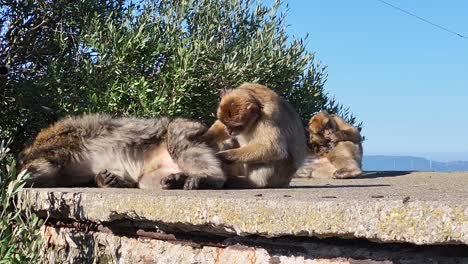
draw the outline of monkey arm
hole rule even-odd
[[[265,163],[285,159],[288,157],[287,151],[279,149],[277,150],[273,149],[271,146],[267,146],[259,143],[252,143],[245,146],[239,148],[222,151],[218,152],[217,156],[224,160],[231,162],[252,163]]]
[[[227,133],[225,127],[220,120],[216,120],[213,124],[206,132],[202,137],[205,142],[210,146],[216,146],[220,144],[222,142],[230,138],[230,137]]]
[[[351,129],[343,130],[335,132],[336,142],[345,141],[350,141],[354,143],[359,144],[361,141],[361,137],[357,129]]]
[[[329,140],[327,139],[322,135],[314,133],[311,133],[310,136],[310,143],[313,145],[322,145],[327,144]]]
[[[336,142],[345,141],[352,141],[352,142],[357,144],[361,143],[362,139],[358,129],[357,129],[348,123],[343,119],[337,115],[333,115],[333,119],[335,122],[337,126],[337,130],[334,134],[335,139],[333,140],[336,144]]]

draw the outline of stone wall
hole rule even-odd
[[[381,173],[377,174],[365,174],[362,178],[353,180],[313,180],[295,179],[291,188],[262,190],[151,191],[132,189],[95,189],[91,188],[47,189],[25,189],[20,195],[20,206],[30,208],[48,220],[42,231],[45,242],[43,256],[46,263],[325,263],[468,263],[468,174],[458,173]]]

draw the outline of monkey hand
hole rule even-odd
[[[324,132],[324,138],[328,140],[331,144],[334,144],[338,142],[339,140],[339,138],[337,134],[339,132],[334,133],[333,130],[329,129],[326,129]]]
[[[318,154],[320,151],[320,145],[313,143],[311,144],[311,148],[313,152],[313,153]]]
[[[216,153],[216,155],[219,159],[225,163],[232,163],[236,161],[233,156],[231,150],[223,150],[225,151],[220,151]]]
[[[318,146],[323,145],[329,142],[330,141],[323,136],[324,135],[316,134],[311,134],[310,137],[310,143],[315,146]]]
[[[330,141],[327,145],[322,147],[324,149],[326,149],[326,153],[327,152],[336,147],[336,143],[331,142]]]
[[[331,129],[324,129],[322,132],[322,134],[324,138],[328,138],[333,134],[333,130]]]
[[[184,173],[180,172],[178,173],[174,173],[167,176],[161,179],[160,182],[162,189],[182,189],[186,183],[188,177],[189,176]]]
[[[317,147],[315,154],[322,156],[323,155],[329,152],[333,147],[329,147],[331,146],[328,144],[325,146],[321,146]]]

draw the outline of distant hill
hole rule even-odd
[[[468,171],[468,161],[462,161],[442,162],[434,161],[419,157],[405,156],[397,156],[375,155],[365,155],[363,158],[363,170],[368,171],[387,171],[391,170],[402,171],[412,170],[421,171],[438,171],[442,172],[455,171]]]

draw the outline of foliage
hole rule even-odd
[[[120,12],[123,5],[120,1],[81,1],[71,4],[67,1],[27,0],[20,1],[12,0],[0,0],[0,20],[1,24],[0,35],[0,65],[5,64],[9,67],[9,73],[5,77],[0,76],[0,121],[0,138],[14,137],[15,144],[11,146],[15,152],[40,129],[68,111],[68,109],[62,109],[58,103],[59,100],[67,100],[54,83],[58,83],[51,74],[51,65],[55,60],[69,61],[68,65],[63,65],[67,70],[74,71],[68,68],[75,59],[74,55],[79,44],[76,38],[80,35],[85,24],[85,20],[91,15],[96,13],[109,17],[111,11]],[[75,97],[76,92],[72,91],[70,95]],[[65,34],[69,38],[62,38]]]
[[[219,88],[234,87],[244,82],[259,82],[265,84],[287,98],[300,113],[305,124],[313,113],[325,108],[339,110],[341,114],[346,110],[327,95],[323,87],[327,77],[326,68],[314,62],[314,54],[305,51],[305,39],[290,39],[285,32],[285,14],[278,11],[282,4],[277,2],[270,6],[248,0],[183,0],[179,1],[159,0],[138,1],[137,4],[116,0],[53,1],[41,0],[1,0],[0,19],[2,23],[0,49],[0,64],[5,63],[11,72],[0,81],[1,112],[0,137],[15,137],[15,151],[42,127],[65,115],[101,111],[121,115],[153,116],[162,115],[192,117],[208,123],[213,122]]]
[[[0,237],[0,263],[31,263],[39,258],[38,254],[42,242],[40,238],[39,228],[42,224],[42,220],[28,210],[19,210],[15,204],[17,194],[24,187],[24,179],[21,175],[17,176],[15,169],[15,163],[13,158],[9,153],[8,142],[2,141],[0,145]]]
[[[278,1],[268,7],[259,1],[243,0],[145,0],[134,3],[122,0],[86,0],[78,1],[56,0],[0,0],[0,138],[14,138],[14,144],[10,146],[14,154],[42,128],[63,116],[102,111],[118,115],[154,116],[159,115],[192,117],[208,123],[213,122],[219,89],[235,87],[244,82],[258,82],[266,85],[288,99],[300,113],[305,124],[316,111],[326,109],[341,114],[354,123],[355,119],[350,112],[327,94],[324,87],[327,76],[326,67],[315,62],[314,55],[305,49],[305,39],[292,39],[286,34],[285,14],[279,11],[282,3]],[[7,153],[8,148],[2,143],[0,155],[1,214],[0,221],[0,257],[8,262],[30,262],[36,258],[39,245],[37,227],[42,224],[35,215],[17,210],[15,206],[15,196],[23,186],[21,179],[17,179],[12,156]]]

